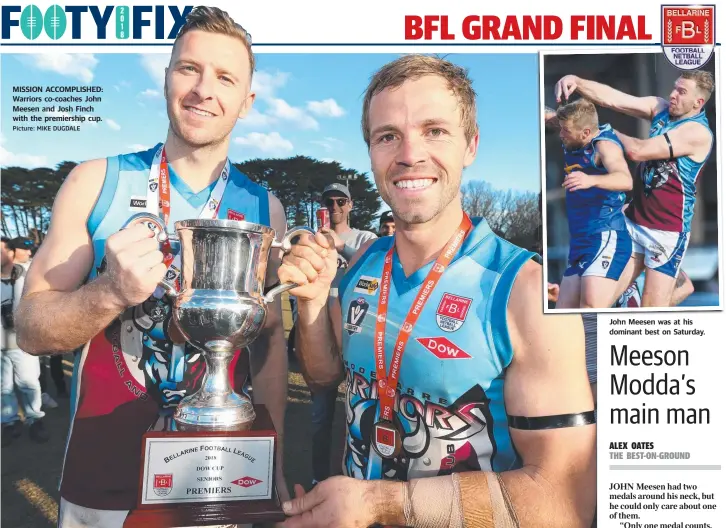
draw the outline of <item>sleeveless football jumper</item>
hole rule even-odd
[[[475,225],[431,294],[412,332],[403,356],[394,407],[394,422],[403,435],[401,452],[395,458],[383,459],[371,447],[372,426],[380,419],[374,356],[374,338],[384,258],[394,241],[394,236],[378,239],[344,277],[340,285],[344,366],[346,377],[346,440],[343,468],[345,474],[355,478],[404,480],[470,470],[506,470],[520,467],[521,463],[510,438],[503,394],[505,372],[513,354],[508,333],[506,315],[511,288],[520,269],[534,255],[496,236],[484,220],[472,219]],[[386,369],[389,368],[398,332],[433,262],[406,277],[394,251],[385,338]]]
[[[168,338],[167,332],[171,314],[167,298],[159,300],[152,297],[140,305],[129,309],[89,342],[76,358],[72,386],[72,414],[61,482],[61,496],[76,505],[102,510],[124,510],[136,507],[143,433],[170,419],[179,400],[199,389],[205,370],[205,363],[200,351],[190,345],[174,345]],[[131,215],[145,211],[150,168],[155,153],[162,145],[158,145],[146,151],[106,158],[107,168],[103,187],[86,225],[93,242],[94,264],[87,280],[92,280],[105,269],[104,255],[106,238],[119,231]],[[218,212],[218,218],[243,219],[270,226],[268,195],[266,189],[254,183],[232,166],[229,179]],[[173,233],[175,221],[197,218],[205,205],[216,182],[196,194],[177,176],[170,165],[171,213],[168,230]]]

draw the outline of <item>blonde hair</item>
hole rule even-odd
[[[458,100],[461,114],[461,123],[464,128],[467,143],[476,135],[478,129],[476,121],[476,94],[469,79],[467,70],[441,58],[416,54],[401,57],[385,65],[372,76],[364,97],[361,126],[365,142],[370,147],[370,128],[369,115],[370,105],[373,97],[388,88],[398,87],[408,80],[417,80],[424,76],[431,75],[438,76],[444,79]]]
[[[695,70],[683,72],[680,76],[681,78],[694,81],[698,90],[702,92],[704,99],[704,104],[710,99],[715,87],[715,82],[714,77],[709,71]]]
[[[248,53],[250,69],[250,79],[255,69],[255,59],[251,47],[251,36],[242,26],[238,24],[231,18],[227,12],[215,7],[201,6],[197,6],[187,15],[185,23],[177,34],[172,53],[177,43],[185,34],[191,31],[196,30],[217,34],[227,35],[238,39],[243,43]]]
[[[591,127],[593,130],[598,128],[599,124],[597,111],[595,105],[589,100],[581,98],[558,108],[556,113],[557,119],[561,122],[569,122],[573,124],[578,128]]]

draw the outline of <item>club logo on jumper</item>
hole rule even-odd
[[[24,6],[18,5],[2,5],[1,14],[2,27],[1,40],[10,40],[21,34],[28,40],[51,41],[60,40],[65,41],[94,40],[133,39],[174,40],[193,6],[159,5],[110,6],[88,5],[52,5],[44,11],[34,4]]]
[[[172,490],[173,486],[173,474],[154,474],[154,481],[153,490],[156,495],[161,496],[165,496],[169,494]]]
[[[347,321],[344,327],[351,336],[355,333],[360,333],[362,329],[361,324],[369,308],[369,304],[361,297],[350,303],[347,315]]]
[[[698,6],[680,5],[663,5],[662,10],[662,48],[667,59],[676,67],[683,70],[694,70],[708,62],[714,50],[715,38],[715,5]]]
[[[445,293],[442,298],[436,313],[436,318],[438,326],[443,330],[447,332],[453,332],[457,330],[463,325],[472,302],[472,299],[458,296],[449,293]]]
[[[165,280],[170,281],[171,281],[175,280],[179,273],[179,271],[174,265],[170,266],[165,275]]]
[[[367,276],[361,276],[354,289],[354,292],[369,295],[374,295],[379,288],[380,284],[380,278],[373,277]]]
[[[467,359],[472,357],[445,337],[424,337],[422,338],[415,338],[419,343],[440,359]]]
[[[252,477],[246,476],[248,477],[242,477],[235,480],[230,483],[246,488],[248,488],[258,484],[262,483],[262,481],[258,479]]]
[[[227,219],[231,220],[240,221],[244,221],[246,216],[242,213],[229,209],[228,210],[227,215]]]

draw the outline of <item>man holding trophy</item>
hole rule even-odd
[[[307,493],[296,484],[296,498],[283,504],[289,528],[373,526],[539,526],[590,527],[595,507],[595,419],[586,370],[582,324],[578,315],[543,316],[542,271],[530,253],[497,237],[484,220],[470,219],[463,211],[459,192],[463,170],[474,161],[479,144],[475,94],[465,70],[448,61],[414,54],[388,63],[373,76],[363,103],[362,128],[378,190],[394,213],[396,234],[367,243],[355,255],[339,287],[339,301],[327,312],[328,289],[337,269],[335,248],[320,234],[305,236],[283,259],[278,278],[302,285],[290,291],[298,299],[297,350],[307,382],[312,386],[333,386],[346,379],[347,428],[342,476],[327,479]],[[375,278],[379,287],[366,290],[357,286],[361,277]]]
[[[250,90],[254,64],[249,34],[218,8],[195,7],[177,37],[164,80],[169,126],[166,141],[147,151],[84,162],[72,170],[55,200],[50,230],[29,271],[17,316],[19,345],[32,355],[62,353],[86,344],[74,368],[72,421],[61,481],[60,527],[191,526],[199,519],[174,513],[177,505],[205,513],[200,525],[252,522],[235,513],[218,514],[232,503],[260,512],[277,499],[273,479],[283,499],[287,496],[282,471],[281,448],[287,387],[287,361],[279,300],[273,296],[291,285],[264,292],[265,282],[276,283],[281,249],[289,251],[289,243],[273,240],[285,234],[286,220],[280,201],[232,167],[227,157],[232,127],[249,112],[256,95]],[[242,349],[249,346],[255,404],[230,388],[231,370],[248,361]],[[257,436],[257,452],[237,431]],[[147,517],[133,525],[134,513],[147,508]],[[268,501],[255,509],[254,494]]]

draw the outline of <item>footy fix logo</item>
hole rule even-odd
[[[1,11],[1,25],[0,40],[15,40],[21,43],[20,34],[27,40],[40,42],[67,41],[91,39],[99,40],[126,39],[139,40],[144,39],[173,40],[180,30],[193,6],[157,5],[113,6],[85,5],[52,5],[44,10],[33,4],[24,6],[3,4]]]

